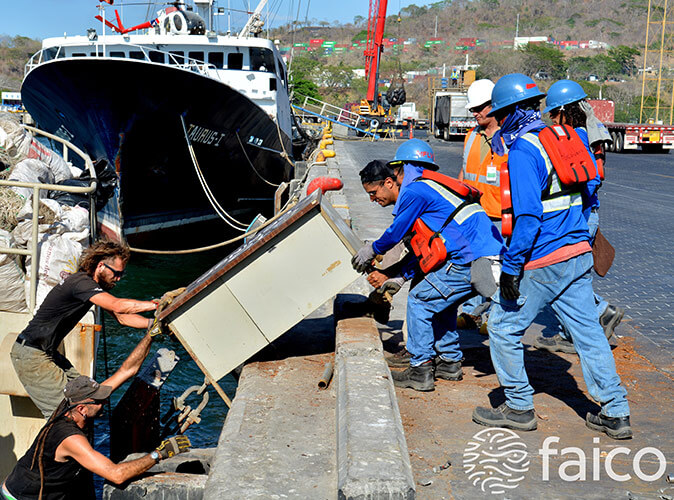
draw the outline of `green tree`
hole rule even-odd
[[[303,79],[299,79],[294,81],[292,85],[293,97],[293,102],[296,104],[301,104],[302,97],[306,96],[311,97],[315,99],[320,99],[321,97],[319,90],[317,86],[314,82],[307,80]]]
[[[615,61],[615,63],[619,65],[622,73],[631,76],[636,68],[635,59],[636,56],[640,55],[640,51],[634,48],[623,45],[619,45],[608,50],[608,56]]]
[[[556,48],[541,44],[542,45],[529,43],[518,50],[523,54],[522,72],[532,77],[540,73],[546,73],[550,78],[557,79],[565,78],[567,65],[563,54]]]

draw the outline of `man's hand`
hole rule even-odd
[[[397,277],[388,279],[379,287],[377,291],[382,294],[388,293],[392,296],[399,292],[402,286],[406,280],[401,276]]]
[[[159,321],[158,317],[155,316],[155,317],[149,326],[147,332],[154,341],[154,338],[163,333],[163,326],[161,321]]]
[[[382,286],[389,278],[388,276],[381,272],[376,270],[367,275],[367,280],[370,285],[376,289]]]
[[[500,278],[500,288],[502,297],[507,300],[515,301],[520,295],[518,285],[519,277],[503,272],[502,271]]]
[[[366,272],[368,269],[368,267],[372,265],[372,261],[375,256],[372,243],[366,243],[353,257],[351,261],[353,267],[357,272],[362,273]]]
[[[177,289],[165,293],[158,302],[157,309],[160,311],[172,303],[174,299],[184,292],[186,290],[185,286]]]
[[[191,444],[187,436],[183,435],[178,435],[165,440],[164,439],[156,451],[159,453],[162,460],[168,458],[175,456],[177,454],[189,451]]]

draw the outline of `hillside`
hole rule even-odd
[[[23,78],[24,66],[30,57],[39,50],[41,45],[40,42],[29,38],[18,36],[12,38],[0,35],[0,91],[5,90],[10,90],[14,91],[19,90]]]

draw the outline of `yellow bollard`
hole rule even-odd
[[[324,140],[321,140],[319,143],[319,149],[324,150],[327,146],[327,145]]]
[[[326,161],[326,159],[323,151],[322,151],[318,153],[318,154],[315,161],[317,163],[321,163]]]
[[[327,145],[332,145],[334,144],[334,140],[331,138],[325,138],[321,141]]]
[[[335,157],[336,154],[334,150],[327,150],[327,149],[322,151],[325,158],[330,158]]]

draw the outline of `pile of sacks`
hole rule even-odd
[[[36,306],[40,304],[49,291],[71,273],[76,272],[79,258],[89,239],[89,204],[85,198],[70,197],[54,191],[41,190],[39,205],[38,248],[39,256]],[[24,182],[50,184],[70,184],[83,172],[79,169],[71,166],[60,156],[40,143],[16,122],[10,119],[0,117],[0,171],[6,179]],[[0,222],[0,246],[14,248],[30,248],[32,238],[32,188],[1,186],[0,191]],[[0,311],[26,312],[30,288],[31,258],[0,253]]]

